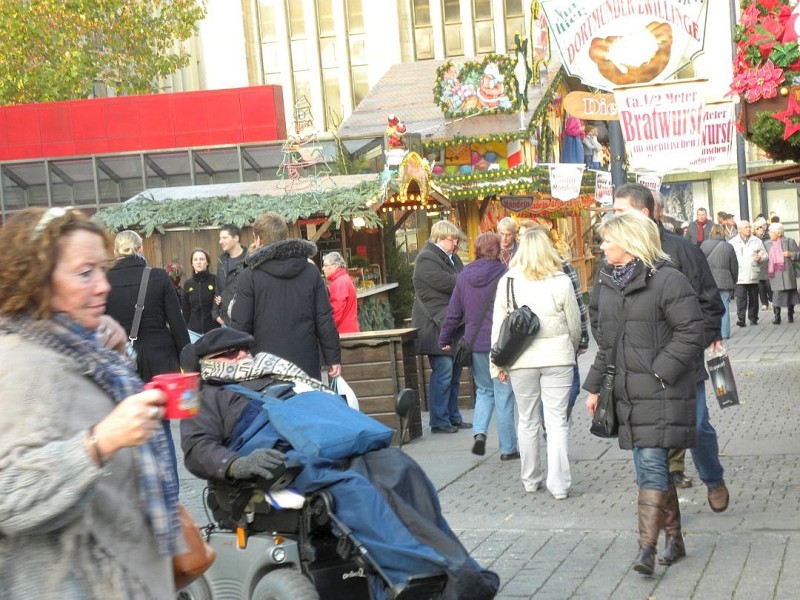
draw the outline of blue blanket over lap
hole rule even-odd
[[[442,516],[435,489],[416,463],[399,450],[388,449],[371,452],[355,460],[331,460],[310,455],[288,448],[286,464],[303,466],[292,485],[298,492],[307,495],[326,488],[334,498],[334,512],[368,551],[372,560],[381,567],[393,585],[405,583],[408,577],[447,571],[450,580],[445,591],[445,598],[493,598],[500,582],[495,574],[484,570],[471,559]],[[269,419],[267,409],[254,400],[243,412],[235,428],[229,448],[245,456],[257,448],[286,447],[286,443]],[[369,478],[380,479],[373,471],[396,471],[384,476],[380,491]],[[396,508],[408,519],[417,521],[410,529],[398,515]],[[372,581],[373,591],[383,594]],[[374,456],[375,460],[363,460]]]

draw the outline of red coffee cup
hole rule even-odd
[[[194,417],[198,413],[200,406],[199,389],[200,375],[198,372],[176,373],[155,375],[152,380],[144,385],[144,390],[161,389],[167,396],[164,419],[181,419]]]

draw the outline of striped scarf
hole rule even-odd
[[[201,375],[202,381],[232,382],[245,381],[267,377],[280,381],[291,382],[302,382],[317,390],[332,393],[330,389],[318,380],[311,377],[297,365],[290,361],[266,352],[261,352],[252,357],[248,357],[236,362],[214,360],[213,358],[200,360]]]
[[[143,385],[133,370],[117,352],[102,347],[98,341],[94,331],[88,330],[63,313],[58,313],[47,319],[34,319],[27,315],[0,315],[0,334],[16,334],[38,345],[52,350],[70,358],[78,364],[84,376],[90,378],[118,404],[127,397],[141,391]],[[178,484],[173,472],[171,455],[163,428],[158,427],[151,438],[145,443],[132,449],[140,481],[140,490],[145,503],[146,517],[154,535],[159,553],[165,556],[176,555],[179,549],[177,541],[180,531],[177,508],[178,496]]]

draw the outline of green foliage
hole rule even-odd
[[[378,298],[371,296],[365,298],[359,306],[358,311],[358,316],[359,326],[361,331],[373,331],[384,330],[393,328],[393,318],[389,301],[384,298]]]
[[[775,119],[769,112],[760,111],[753,126],[749,140],[767,152],[772,160],[779,161],[789,160],[796,161],[800,160],[800,134],[794,134],[787,140],[782,139],[785,127],[784,123]]]
[[[412,281],[413,267],[408,264],[402,252],[398,249],[392,232],[387,230],[384,235],[385,258],[387,274],[387,282],[397,282],[399,286],[389,292],[389,300],[395,326],[401,328],[406,326],[405,319],[410,318],[415,294]]]
[[[95,84],[100,83],[114,89],[119,95],[157,92],[158,79],[190,64],[188,54],[175,46],[193,35],[197,22],[206,16],[205,3],[191,0],[37,0],[31,2],[4,0],[0,2],[0,105],[88,98],[95,95]]]
[[[336,226],[341,226],[342,221],[348,221],[355,216],[363,216],[368,227],[381,227],[382,222],[375,212],[366,207],[366,202],[380,193],[379,181],[374,182],[365,182],[348,189],[336,189],[322,194],[308,193],[298,193],[282,196],[247,195],[234,197],[222,196],[203,199],[182,199],[166,200],[142,199],[109,206],[98,211],[95,217],[112,231],[131,229],[142,230],[147,237],[155,231],[163,233],[168,225],[178,225],[196,229],[205,226],[218,226],[228,222],[241,226],[249,225],[261,214],[267,211],[278,213],[290,222],[321,214],[331,218]]]

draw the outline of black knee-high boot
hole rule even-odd
[[[781,308],[779,307],[773,307],[774,311],[774,318],[772,322],[772,324],[776,324],[776,325],[781,323]]]
[[[794,305],[792,305],[787,308],[787,320],[790,324],[794,322]]]

